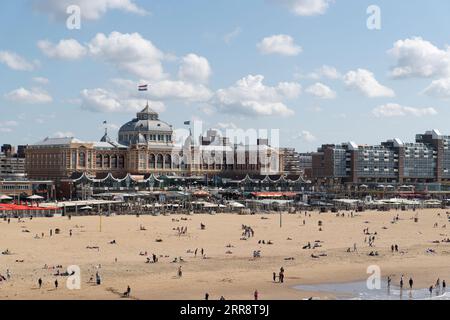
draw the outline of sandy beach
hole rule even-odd
[[[428,209],[414,211],[364,212],[349,216],[350,212],[343,212],[345,217],[330,213],[313,212],[292,214],[283,213],[281,229],[279,214],[239,215],[235,214],[150,216],[71,217],[38,218],[6,221],[0,220],[0,251],[10,250],[11,255],[0,254],[0,274],[6,277],[6,269],[10,271],[10,280],[0,282],[0,299],[123,299],[121,295],[129,285],[131,289],[131,299],[203,299],[206,292],[212,299],[253,299],[253,291],[258,290],[260,299],[302,299],[310,297],[333,299],[324,293],[304,292],[294,289],[295,285],[344,282],[368,279],[367,266],[379,265],[383,277],[391,276],[396,285],[403,273],[406,281],[412,276],[416,287],[427,288],[438,280],[450,280],[450,243],[441,240],[449,238],[446,210]],[[78,265],[81,270],[81,290],[66,289],[66,277],[54,275],[59,264],[63,267],[59,272],[65,272],[68,265]],[[286,270],[284,283],[273,283],[272,274],[279,271],[281,266]],[[244,238],[242,225],[250,226],[254,231],[254,237]],[[102,285],[87,282],[98,271],[101,276]],[[320,240],[320,247],[313,249],[302,249],[306,245]],[[153,254],[157,255],[158,263],[146,263],[145,251],[151,260]],[[187,234],[179,234],[176,227],[187,227]],[[398,244],[399,252],[390,252],[393,244]],[[375,236],[373,246],[369,247],[368,238]],[[261,257],[253,259],[253,252],[259,250]],[[181,257],[185,261],[173,263],[175,257]],[[183,271],[182,278],[177,275],[179,265]],[[43,280],[42,289],[38,288],[38,278]],[[368,256],[371,251],[378,252],[379,256]],[[55,278],[59,283],[59,289],[54,289]],[[367,227],[370,235],[362,233]],[[199,253],[203,247],[205,258]],[[61,233],[54,234],[57,227]],[[398,214],[398,221],[392,222]],[[206,229],[200,228],[202,222]]]

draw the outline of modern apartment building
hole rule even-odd
[[[25,176],[25,159],[22,155],[15,152],[15,148],[9,144],[5,144],[1,147],[0,160],[0,180],[8,180],[23,179]]]
[[[312,156],[312,173],[314,181],[321,183],[359,184],[382,183],[396,184],[441,183],[450,182],[450,153],[449,146],[450,136],[444,136],[436,129],[425,133],[416,135],[416,141],[411,143],[403,142],[399,139],[389,140],[378,145],[358,145],[353,142],[343,143],[339,145],[322,145]]]

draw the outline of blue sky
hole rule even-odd
[[[412,141],[414,134],[436,128],[449,135],[450,63],[450,18],[450,2],[445,0],[420,1],[344,0],[188,0],[184,1],[168,0],[151,1],[133,0],[5,0],[0,4],[0,143],[25,144],[35,142],[47,136],[73,135],[84,140],[96,140],[102,136],[102,121],[107,120],[112,134],[149,100],[162,119],[180,128],[185,120],[202,120],[205,128],[280,129],[281,145],[295,147],[301,151],[313,151],[321,144],[352,140],[358,143],[374,143],[394,137]],[[65,7],[69,4],[78,4],[81,9],[81,30],[69,30],[66,25]],[[366,8],[376,4],[381,10],[381,30],[368,30]],[[144,83],[150,84],[150,92],[138,94],[137,85]]]

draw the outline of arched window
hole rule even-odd
[[[149,167],[150,169],[154,169],[156,164],[156,159],[154,154],[150,154],[149,159]]]
[[[118,168],[118,160],[117,155],[113,155],[111,158],[111,164],[112,168]]]
[[[172,167],[175,169],[179,169],[180,165],[180,157],[177,155],[173,155],[172,160]]]
[[[85,152],[79,152],[78,159],[78,165],[81,167],[85,167],[86,165],[86,156]]]
[[[106,168],[110,168],[110,157],[109,155],[105,155],[103,158],[103,167]]]
[[[122,169],[125,167],[125,159],[123,155],[120,155],[118,159],[118,167]]]
[[[170,154],[166,154],[165,157],[165,161],[164,165],[165,169],[171,169],[172,167],[172,158]]]
[[[97,154],[96,157],[96,167],[98,168],[102,168],[103,166],[103,158],[101,154]]]
[[[158,154],[157,157],[157,167],[158,169],[162,169],[163,167],[163,162],[164,160],[162,155],[160,154]]]

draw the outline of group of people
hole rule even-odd
[[[42,278],[39,278],[38,281],[38,285],[39,289],[41,289],[43,285],[43,281]],[[55,279],[54,284],[55,291],[57,288],[58,290],[59,284],[58,279]]]
[[[156,263],[158,262],[158,258],[156,254],[153,253],[151,258],[149,257],[147,257],[147,259],[146,263]],[[145,254],[141,254],[147,256],[147,252],[143,253]]]
[[[179,237],[181,235],[183,235],[187,234],[187,226],[183,227],[183,226],[181,227],[177,227],[176,229],[178,233]]]
[[[277,277],[277,275],[276,272],[273,272],[273,282],[277,282],[277,278],[279,283],[284,283],[284,271],[285,271],[283,267],[281,267]]]
[[[242,225],[242,230],[244,230],[242,234],[242,236],[247,238],[254,237],[255,232],[254,231],[252,227],[244,225]]]
[[[443,280],[442,281],[438,278],[435,284],[430,286],[428,289],[430,293],[430,297],[435,289],[436,293],[436,294],[445,293],[446,291],[446,282],[447,281]],[[404,281],[404,275],[401,275],[399,283],[400,290],[403,290],[405,284]],[[414,281],[412,277],[408,280],[409,289],[412,290],[414,285]],[[391,285],[392,279],[389,275],[387,279],[388,290],[389,290]]]

